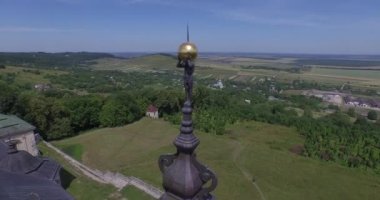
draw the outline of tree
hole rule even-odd
[[[48,133],[47,135],[47,139],[50,140],[54,139],[58,139],[70,136],[72,135],[73,131],[72,132],[71,122],[70,118],[66,117],[62,118],[58,118],[54,120],[54,123],[52,123]]]
[[[65,106],[68,110],[70,112],[70,116],[73,129],[77,132],[80,131],[100,126],[99,117],[103,105],[103,101],[102,98],[94,96],[81,96],[77,97],[77,96],[73,98],[71,97],[66,100],[65,101]]]
[[[355,122],[355,124],[359,125],[364,126],[368,125],[368,123],[366,119],[364,118],[366,117],[360,116],[359,116]]]
[[[71,122],[69,118],[70,114],[60,101],[54,98],[48,97],[38,94],[31,92],[24,92],[19,95],[17,99],[14,107],[13,112],[20,117],[37,127],[42,136],[46,139],[58,139],[63,137],[72,136],[73,132],[71,126],[70,127]]]
[[[120,126],[126,124],[128,121],[128,108],[119,102],[115,100],[108,100],[103,106],[99,116],[100,124],[105,127],[111,127]]]
[[[304,109],[303,117],[313,118],[313,114],[311,109],[307,108]]]
[[[155,106],[157,106],[160,112],[166,114],[170,114],[178,112],[181,108],[181,99],[183,95],[181,92],[174,90],[159,90],[154,93],[156,94],[156,98],[154,102]]]
[[[347,114],[351,117],[356,117],[356,113],[354,108],[349,108],[347,112]]]
[[[372,110],[368,112],[367,117],[368,119],[373,120],[377,120],[378,116],[376,111]]]
[[[13,88],[2,82],[0,82],[0,113],[6,113],[10,112],[17,98],[17,91]]]
[[[120,126],[122,125],[133,122],[141,117],[141,112],[136,101],[128,94],[122,93],[110,97],[103,106],[99,118],[101,126],[110,127]]]

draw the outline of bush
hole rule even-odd
[[[356,113],[354,108],[349,108],[347,112],[347,114],[351,117],[356,117]]]
[[[368,112],[367,117],[369,120],[377,120],[378,116],[377,117],[377,112],[372,110]]]

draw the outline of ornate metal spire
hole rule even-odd
[[[189,37],[189,25],[187,23],[187,42],[189,43],[190,42]]]
[[[159,165],[160,169],[163,174],[163,186],[165,190],[164,195],[159,199],[164,200],[215,200],[214,196],[210,194],[217,186],[217,179],[214,173],[209,169],[197,161],[194,151],[201,141],[193,134],[192,109],[192,94],[194,65],[193,61],[197,58],[197,49],[195,45],[189,42],[189,30],[187,25],[187,42],[180,45],[178,53],[178,62],[177,67],[184,68],[184,84],[186,95],[185,103],[182,109],[183,117],[180,129],[180,133],[173,142],[177,149],[177,153],[173,154],[160,156],[159,161]],[[208,187],[202,187],[210,181],[211,182]]]

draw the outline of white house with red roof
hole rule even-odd
[[[158,119],[159,117],[158,109],[154,106],[153,105],[149,105],[149,106],[146,112],[146,116],[154,119]]]

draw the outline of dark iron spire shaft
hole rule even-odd
[[[189,25],[187,23],[187,42],[190,42],[189,33]]]
[[[163,185],[165,192],[160,199],[163,200],[213,200],[216,198],[210,193],[217,187],[217,179],[214,173],[209,169],[197,161],[194,151],[200,143],[199,139],[193,134],[192,107],[193,72],[195,68],[194,61],[197,56],[197,49],[195,45],[189,42],[189,29],[187,25],[187,42],[182,44],[179,49],[178,56],[178,62],[177,67],[184,68],[184,77],[183,77],[186,96],[182,110],[183,116],[180,129],[180,133],[173,142],[177,149],[175,154],[162,155],[159,159],[159,166],[163,176]]]

